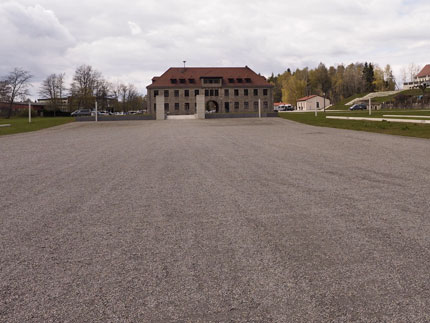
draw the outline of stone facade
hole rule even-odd
[[[209,113],[235,113],[258,112],[258,101],[261,100],[261,106],[262,112],[269,112],[273,110],[273,86],[263,77],[258,75],[247,67],[243,68],[171,68],[159,78],[154,78],[152,84],[147,87],[148,91],[148,112],[154,114],[156,98],[158,96],[163,96],[165,101],[164,105],[166,113],[171,115],[192,114],[196,114],[196,96],[200,95],[204,95],[206,111]]]

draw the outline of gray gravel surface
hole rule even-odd
[[[307,126],[280,119],[247,120],[143,121],[95,123],[76,123],[32,133],[0,137],[0,322],[398,322],[429,322],[430,316],[430,140],[419,139]]]

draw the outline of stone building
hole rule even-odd
[[[264,77],[257,74],[247,67],[195,67],[169,68],[164,74],[159,77],[153,77],[151,85],[147,86],[148,102],[148,113],[155,113],[155,100],[156,96],[160,95],[164,96],[164,104],[165,112],[172,115],[191,114],[196,114],[196,95],[205,95],[205,101],[206,111],[213,113],[254,112],[258,111],[259,102],[261,102],[261,112],[269,112],[273,110],[273,87]]]

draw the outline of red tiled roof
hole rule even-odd
[[[276,102],[275,104],[274,102],[274,106],[289,105],[289,103],[280,102]]]
[[[301,101],[306,101],[312,98],[317,97],[317,95],[312,95],[308,96],[301,98],[297,100],[298,102]]]
[[[168,69],[165,73],[158,77],[152,79],[153,83],[147,87],[148,89],[157,88],[167,88],[172,87],[176,88],[185,87],[201,87],[200,79],[207,77],[222,78],[223,87],[273,87],[273,85],[267,82],[266,78],[257,74],[247,66],[245,67],[186,67],[185,69],[182,67],[173,67]],[[234,79],[234,83],[230,83],[228,79]],[[184,83],[180,83],[181,78],[186,81]],[[176,83],[172,83],[171,79],[176,80]],[[195,81],[194,83],[190,83],[190,79]],[[242,83],[239,83],[238,79],[242,79]],[[249,82],[245,82],[247,78]]]
[[[430,76],[430,64],[427,64],[421,71],[417,76],[418,78],[423,77]]]

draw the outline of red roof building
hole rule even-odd
[[[418,88],[420,85],[425,83],[429,88],[430,86],[430,64],[428,64],[424,66],[424,68],[414,77],[413,81],[403,83],[403,89],[407,89]]]
[[[306,101],[315,97],[318,97],[315,95],[311,95],[309,96],[308,96],[298,99],[297,102],[302,101]]]
[[[316,95],[311,95],[298,99],[297,102],[297,110],[304,111],[314,111],[320,109],[324,109],[331,105],[330,100],[326,98]]]
[[[153,114],[155,107],[155,97],[158,95],[163,95],[165,99],[165,112],[171,114],[194,114],[196,105],[196,95],[204,95],[207,110],[214,111],[221,113],[240,112],[253,112],[258,110],[259,101],[261,104],[262,110],[268,112],[272,110],[273,106],[273,85],[268,82],[265,77],[257,74],[247,66],[243,67],[174,67],[170,68],[160,76],[152,78],[152,84],[147,86],[148,94],[149,112]]]
[[[430,76],[430,64],[427,64],[420,72],[417,76],[417,78],[429,78]]]

